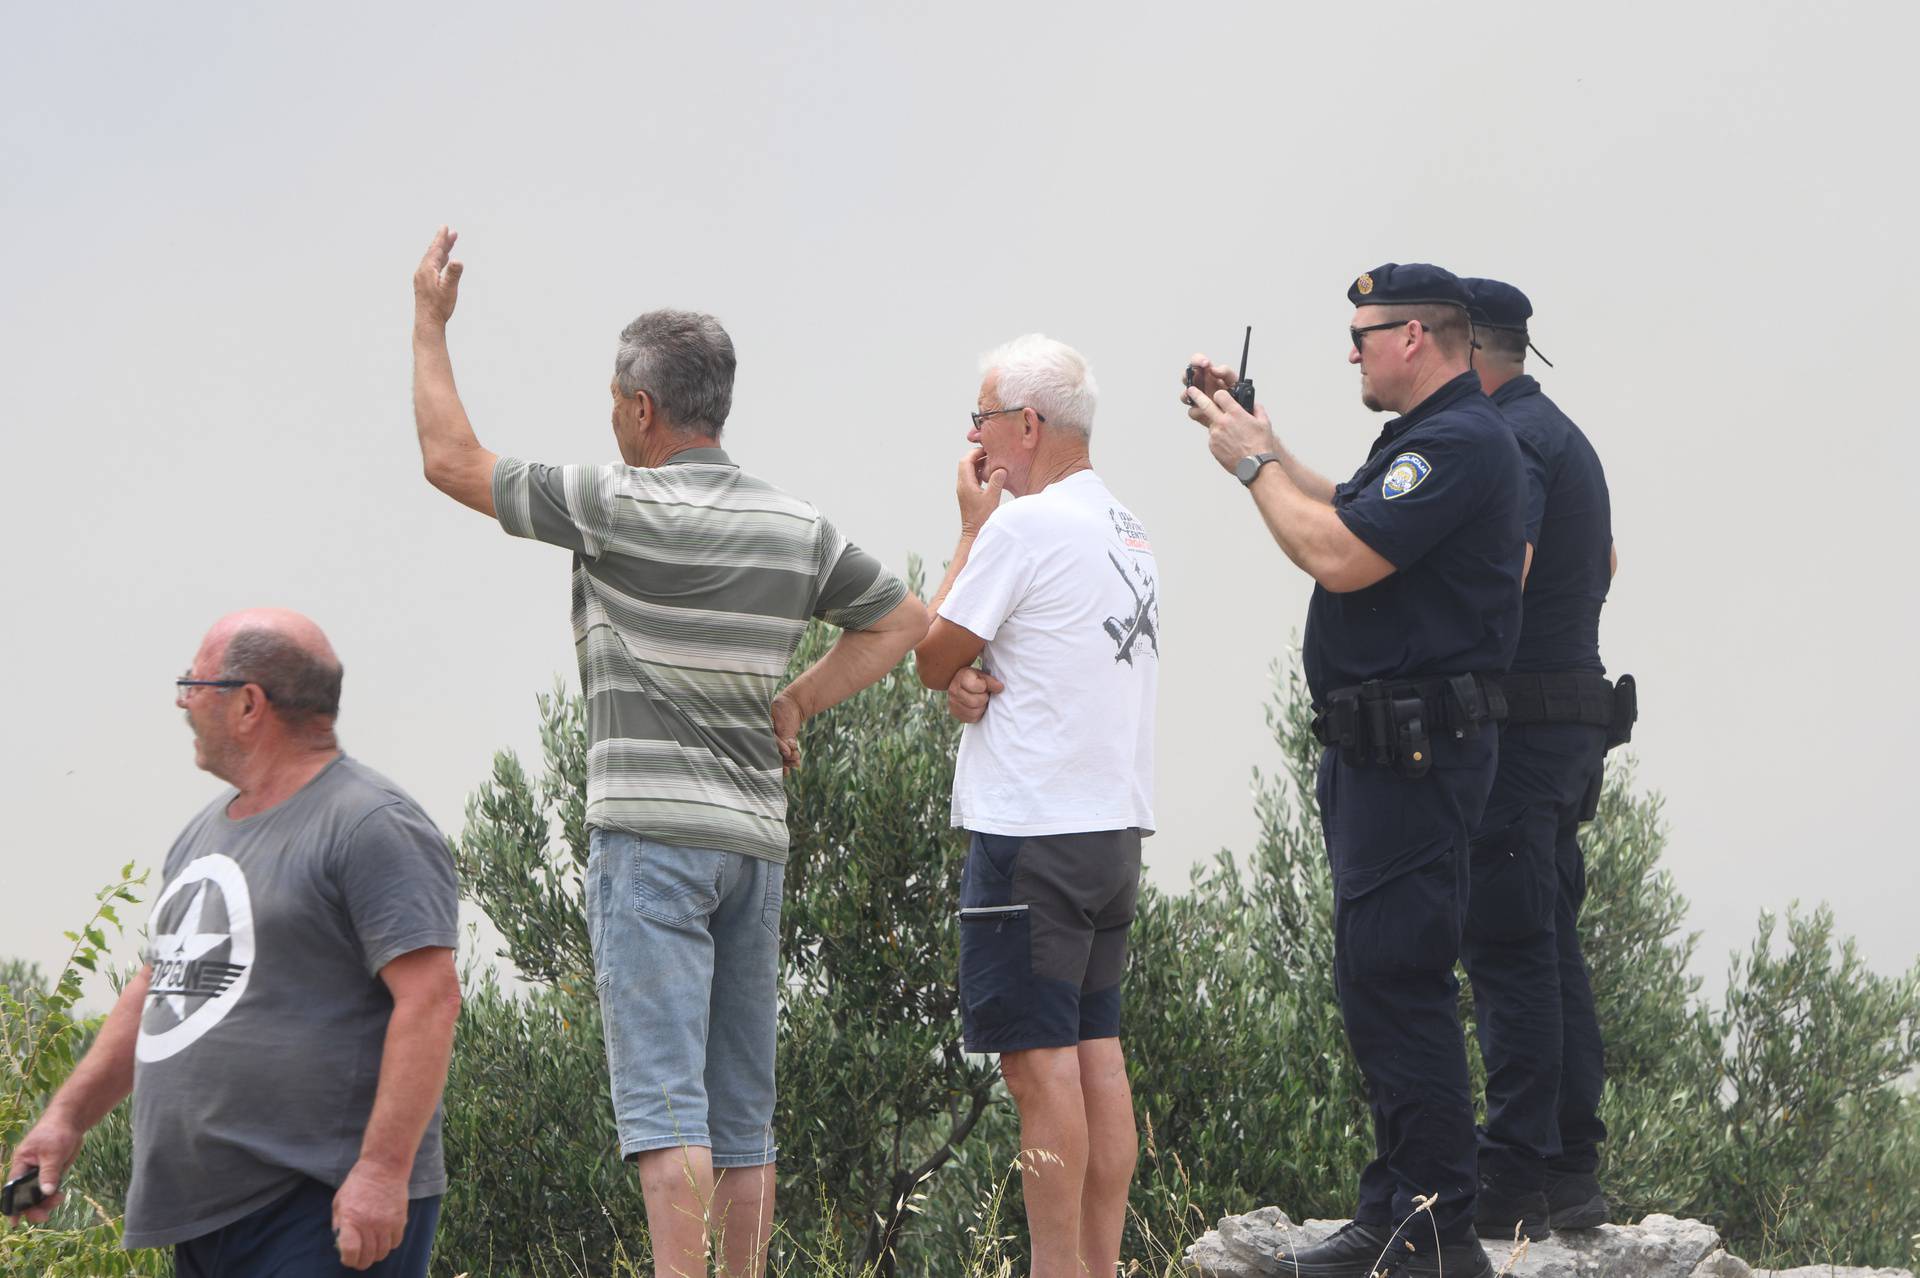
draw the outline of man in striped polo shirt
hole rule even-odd
[[[455,389],[445,335],[462,267],[449,258],[455,235],[442,227],[416,273],[414,408],[428,480],[458,501],[498,518],[505,531],[573,550],[573,626],[588,714],[588,810],[592,852],[584,884],[621,1149],[639,1168],[658,1276],[704,1274],[708,1231],[718,1232],[727,1275],[763,1274],[774,1192],[773,1116],[779,910],[788,839],[783,771],[797,765],[802,721],[880,679],[926,632],[926,612],[901,581],[852,544],[812,506],[740,470],[718,443],[730,407],[735,358],[730,338],[710,315],[649,311],[622,332],[613,385],[612,427],[624,464],[550,467],[495,455],[477,442]],[[782,690],[778,687],[811,617],[846,631],[827,655]]]

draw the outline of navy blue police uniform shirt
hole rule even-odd
[[[1609,492],[1600,460],[1585,435],[1541,389],[1534,377],[1523,375],[1504,383],[1490,397],[1520,441],[1530,486],[1526,536],[1536,549],[1526,587],[1520,641],[1511,669],[1522,673],[1561,672],[1605,673],[1598,649],[1599,616],[1610,586],[1612,541]]]
[[[1349,530],[1395,566],[1396,571],[1364,590],[1337,594],[1317,585],[1310,602],[1303,654],[1304,671],[1315,706],[1323,706],[1328,692],[1376,678],[1391,679],[1507,670],[1520,634],[1526,481],[1516,433],[1484,394],[1477,373],[1469,371],[1448,382],[1406,415],[1388,422],[1365,464],[1334,492],[1333,508]]]

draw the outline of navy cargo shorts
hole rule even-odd
[[[1136,910],[1141,866],[1141,831],[1133,829],[1023,837],[973,833],[960,889],[960,996],[965,1051],[991,1053],[1075,1046],[1079,1041],[1118,1036],[1128,931]]]

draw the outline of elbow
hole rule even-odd
[[[914,654],[914,663],[916,676],[922,685],[930,690],[941,691],[946,689],[952,678],[950,672],[944,681],[938,677],[938,673],[931,668],[931,664],[925,654],[916,650]]]
[[[1328,565],[1313,574],[1317,582],[1330,593],[1337,594],[1353,593],[1375,584],[1381,579],[1379,575],[1366,571],[1362,565],[1342,562]]]
[[[452,480],[449,468],[433,455],[425,455],[422,469],[425,480],[433,487],[441,492],[446,493]]]

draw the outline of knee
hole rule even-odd
[[[1004,1053],[1001,1058],[1001,1073],[1016,1104],[1023,1109],[1069,1092],[1078,1095],[1080,1079],[1078,1063],[1072,1048],[1054,1049],[1048,1048]]]

